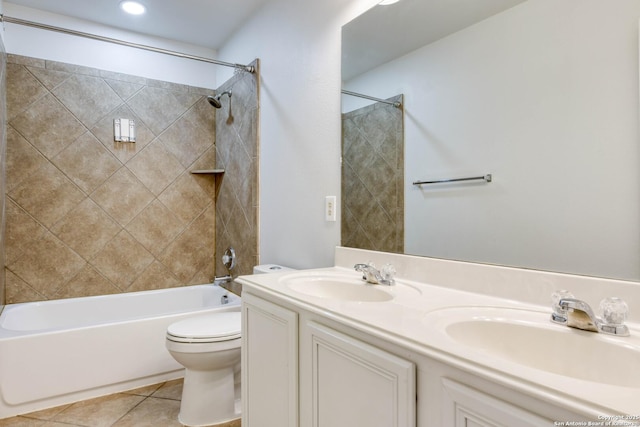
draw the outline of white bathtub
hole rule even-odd
[[[165,347],[166,326],[180,319],[217,311],[240,311],[240,298],[216,285],[208,284],[177,288],[100,296],[6,305],[0,316],[0,419],[77,401],[182,377],[183,369],[170,355]],[[223,295],[229,301],[222,305]]]

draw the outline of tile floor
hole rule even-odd
[[[183,425],[177,421],[179,411],[182,388],[182,379],[167,382],[106,396],[5,419],[0,419],[0,427],[67,427],[71,426],[96,427],[178,427]],[[219,427],[241,427],[240,420],[221,425]]]

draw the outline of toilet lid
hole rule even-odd
[[[170,325],[167,330],[167,336],[170,340],[184,342],[212,342],[236,339],[241,337],[241,312],[224,312],[198,316],[179,321]]]

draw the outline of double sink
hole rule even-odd
[[[640,388],[640,336],[632,330],[631,336],[625,337],[610,336],[561,326],[550,322],[550,310],[479,305],[448,305],[421,313],[419,322],[423,328],[429,328],[439,345],[449,346],[478,360],[501,360],[506,363],[515,364],[547,373],[595,383],[623,387]],[[348,303],[354,305],[366,305],[373,309],[377,304],[402,303],[430,296],[417,284],[397,280],[394,286],[375,285],[364,282],[358,273],[345,271],[315,270],[284,275],[278,280],[290,291],[309,300]]]

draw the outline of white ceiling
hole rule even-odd
[[[371,9],[345,26],[343,32],[343,79],[346,80],[366,70],[381,64],[518,4],[526,0],[405,0],[392,6],[378,6]],[[265,4],[277,0],[138,0],[147,7],[147,14],[140,16],[130,16],[121,11],[119,7],[120,0],[4,0],[4,3],[10,3],[94,22],[143,34],[155,36],[216,50],[220,48],[228,38]]]
[[[525,1],[525,0],[405,0],[388,6],[375,6],[343,27],[343,48],[342,52],[343,80],[347,81],[355,76],[472,25]]]
[[[121,11],[119,7],[120,0],[5,0],[5,2],[64,15],[136,32],[214,49],[218,49],[233,33],[244,22],[264,4],[272,0],[140,0],[147,8],[147,14],[140,16],[130,16]]]

